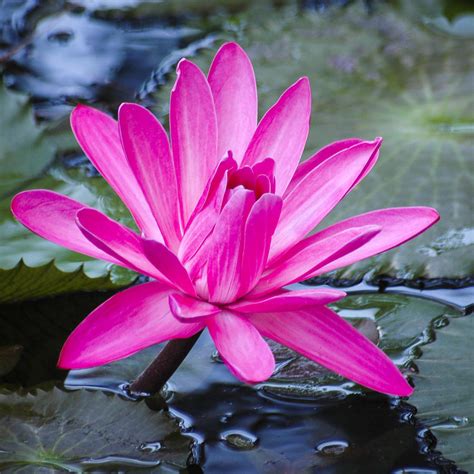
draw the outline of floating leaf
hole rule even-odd
[[[0,270],[0,303],[9,303],[16,302],[28,299],[34,299],[66,293],[71,293],[80,291],[109,290],[120,288],[120,285],[113,282],[110,277],[110,272],[104,276],[94,277],[87,276],[82,265],[70,272],[59,270],[54,261],[48,263],[37,267],[29,267],[21,260],[14,268],[7,270]]]
[[[56,245],[33,234],[15,220],[10,213],[10,197],[0,201],[0,302],[10,302],[82,290],[86,291],[112,289],[129,284],[137,277],[135,273],[110,264],[75,253]],[[60,167],[54,167],[46,177],[34,181],[27,187],[50,189],[67,195],[79,201],[102,210],[112,217],[116,218],[128,224],[133,225],[129,214],[115,194],[102,178],[87,176],[87,170],[83,168],[66,170]]]
[[[436,449],[440,451],[444,457],[454,460],[460,468],[470,472],[474,469],[474,454],[472,448],[474,444],[474,372],[472,342],[472,336],[474,332],[474,317],[470,316],[450,320],[448,325],[436,331],[436,340],[432,343],[423,347],[421,358],[415,362],[420,372],[414,376],[416,390],[410,400],[418,409],[417,416],[429,426],[437,439]]]
[[[363,328],[374,336],[373,331],[374,325],[378,330],[379,346],[402,370],[414,357],[414,350],[419,344],[427,342],[426,331],[434,321],[443,321],[448,318],[460,316],[462,313],[442,303],[428,299],[397,294],[372,294],[353,294],[332,305],[340,315],[360,329]],[[330,372],[301,356],[296,355],[284,347],[276,352],[280,357],[281,368],[271,380],[262,384],[269,392],[281,394],[296,394],[307,397],[318,397],[329,391],[345,394],[350,393],[364,393],[366,389]]]
[[[45,469],[75,472],[113,470],[126,468],[148,472],[164,463],[172,465],[175,469],[184,468],[189,455],[190,439],[180,435],[178,423],[166,413],[149,410],[145,402],[130,402],[115,396],[83,390],[67,392],[55,387],[47,390],[39,388],[29,392],[9,392],[4,390],[0,394],[0,415],[2,422],[0,429],[0,468],[9,472],[22,471],[26,465],[41,472]],[[163,472],[157,469],[152,472]]]
[[[44,130],[36,124],[27,96],[7,90],[0,80],[0,138],[0,197],[16,189],[28,180],[40,173],[54,158],[54,148],[45,137]]]
[[[261,5],[259,12],[242,13],[221,36],[226,40],[238,40],[248,52],[255,66],[262,114],[284,89],[301,75],[309,75],[313,89],[313,121],[305,157],[331,141],[352,136],[359,136],[371,139],[378,135],[384,137],[380,161],[367,178],[325,221],[326,225],[350,216],[378,208],[415,205],[433,206],[441,212],[441,222],[417,239],[395,250],[336,272],[336,278],[358,280],[367,275],[373,279],[382,275],[404,279],[427,278],[461,278],[474,272],[472,249],[474,242],[474,224],[470,202],[474,182],[471,170],[474,165],[474,96],[472,92],[472,79],[474,71],[474,56],[465,53],[473,46],[471,41],[438,34],[425,28],[415,19],[400,13],[388,4],[376,3],[374,15],[369,15],[360,1],[344,9],[330,9],[324,14],[301,12],[290,6],[279,11],[265,10]],[[169,87],[158,92],[155,110],[162,116],[168,100]],[[200,53],[196,60],[206,70],[214,52],[214,47]]]

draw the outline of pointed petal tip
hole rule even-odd
[[[73,344],[69,344],[70,338],[68,338],[61,349],[59,357],[56,365],[58,369],[65,370],[73,370],[86,369],[98,366],[101,364],[95,363],[89,363],[81,357],[81,354]]]
[[[267,380],[272,376],[276,366],[275,362],[271,363],[267,361],[265,364],[258,366],[258,368],[255,367],[249,370],[248,366],[244,368],[234,364],[228,362],[219,351],[219,354],[226,364],[227,368],[236,378],[243,382],[247,384],[254,384],[261,383]]]
[[[429,207],[421,207],[427,214],[431,214],[433,219],[433,224],[437,222],[441,219],[441,215],[440,214],[435,208]]]
[[[242,46],[236,42],[232,41],[227,42],[223,43],[216,54],[216,55],[223,51],[230,50],[234,50],[240,53],[241,52],[245,54],[246,57],[247,55],[245,51]]]
[[[290,87],[290,89],[295,90],[301,91],[303,94],[307,94],[310,100],[311,96],[311,86],[309,78],[306,76],[302,76],[295,82]]]
[[[92,114],[92,115],[96,114],[107,115],[106,113],[101,110],[86,104],[78,103],[70,113],[70,121],[71,127],[74,131],[75,126],[82,118]]]
[[[13,215],[18,221],[19,219],[19,213],[21,213],[22,203],[23,198],[31,191],[23,191],[16,194],[15,194],[10,203],[10,208]]]
[[[236,42],[226,42],[221,45],[216,54],[214,60],[217,58],[225,57],[229,58],[231,56],[235,57],[239,57],[248,63],[252,64],[250,59],[247,53],[242,46]]]
[[[174,90],[180,79],[182,74],[192,70],[194,72],[196,72],[201,76],[205,78],[207,84],[207,79],[200,67],[196,64],[190,60],[186,58],[181,58],[178,63],[176,67],[176,73],[177,77],[173,89]]]
[[[257,376],[250,374],[242,373],[235,370],[236,369],[228,367],[231,373],[237,378],[243,382],[249,384],[255,384],[264,382],[269,379],[272,375],[274,371],[274,366],[272,370],[268,369],[266,372],[262,372]]]
[[[181,58],[178,62],[176,66],[176,79],[173,85],[171,90],[171,94],[175,93],[178,87],[182,74],[182,70],[186,68],[188,64],[188,63],[192,64],[190,61],[185,58]]]
[[[123,124],[123,121],[129,117],[134,118],[134,117],[138,118],[142,113],[141,118],[144,115],[152,116],[151,117],[156,120],[155,115],[147,108],[137,103],[127,102],[123,102],[125,103],[121,103],[118,109],[118,122]]]
[[[76,104],[71,113],[72,114],[70,115],[79,113],[83,111],[86,111],[93,108],[92,107],[86,104],[80,103],[77,104]]]
[[[78,103],[73,109],[70,114],[69,119],[70,124],[71,128],[74,132],[76,122],[80,119],[84,112],[87,112],[88,108],[88,106],[84,104]]]
[[[396,370],[396,374],[393,375],[392,382],[390,385],[390,388],[383,390],[379,390],[383,393],[393,396],[404,397],[408,397],[412,395],[414,391],[414,389],[408,382],[404,377],[402,373],[394,366]],[[376,390],[378,389],[374,388]]]
[[[34,189],[22,191],[14,195],[11,201],[10,206],[11,211],[13,215],[18,221],[22,223],[22,215],[23,211],[31,211],[31,204],[28,200],[29,197],[33,197],[33,198],[39,194],[46,194],[49,196],[53,195],[61,198],[66,197],[61,194],[51,190],[47,189]]]
[[[184,69],[189,68],[193,68],[200,69],[197,65],[190,60],[184,57],[178,61],[176,68],[176,72],[179,78],[179,76],[180,72]]]
[[[130,102],[124,102],[120,104],[118,110],[118,116],[120,119],[120,115],[127,111],[136,107],[138,108],[138,107],[142,108],[143,107],[138,104]]]
[[[383,137],[376,137],[372,140],[367,140],[366,144],[367,143],[373,146],[374,147],[374,151],[378,150],[381,146],[383,142]]]
[[[405,386],[399,390],[398,396],[408,397],[412,395],[414,393],[414,389],[405,379]]]
[[[308,76],[302,76],[294,83],[296,84],[300,84],[306,86],[310,86],[310,81]]]
[[[66,346],[63,346],[62,350],[61,350],[56,366],[60,369],[65,370],[78,369],[85,368],[87,367],[82,367],[80,363],[77,367],[74,363],[74,358],[70,358],[67,352]]]

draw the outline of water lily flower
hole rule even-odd
[[[376,391],[403,396],[413,391],[398,369],[380,349],[325,305],[341,299],[346,293],[330,289],[285,290],[284,286],[345,266],[390,249],[420,234],[440,218],[435,209],[424,207],[405,207],[376,210],[353,217],[307,236],[339,202],[367,175],[377,161],[382,140],[348,139],[332,143],[299,164],[308,134],[311,110],[311,90],[306,76],[293,83],[257,123],[257,91],[252,63],[238,44],[228,42],[219,49],[206,76],[195,64],[183,58],[177,66],[177,78],[170,97],[170,138],[153,114],[139,104],[125,103],[119,108],[118,121],[95,109],[79,104],[70,116],[74,134],[86,155],[130,210],[140,233],[75,200],[49,190],[30,190],[15,195],[11,211],[24,226],[42,237],[77,252],[140,272],[153,280],[119,292],[94,310],[70,335],[60,354],[59,367],[77,369],[105,364],[130,355],[158,342],[190,337],[207,328],[225,364],[236,377],[252,384],[269,379],[275,368],[274,356],[265,338],[272,339],[346,377]]]

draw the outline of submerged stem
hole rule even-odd
[[[185,339],[176,339],[169,342],[167,344],[145,370],[140,374],[138,378],[131,383],[128,389],[132,394],[153,394],[159,392],[181,364],[198,339],[202,331],[189,338]]]

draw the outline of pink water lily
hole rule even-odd
[[[131,211],[140,234],[77,201],[48,190],[28,190],[13,197],[12,212],[21,223],[40,236],[72,250],[122,266],[149,276],[153,281],[120,291],[92,312],[71,334],[61,352],[59,367],[77,369],[105,364],[128,356],[151,345],[176,338],[187,338],[207,328],[225,364],[236,377],[252,384],[270,378],[275,368],[274,357],[265,338],[273,339],[340,374],[370,388],[387,394],[409,395],[413,390],[388,357],[376,346],[325,305],[346,296],[344,292],[330,289],[284,290],[283,286],[328,272],[395,247],[423,232],[440,218],[434,209],[425,207],[394,208],[378,210],[352,217],[308,236],[309,232],[367,175],[377,161],[381,140],[347,139],[330,144],[299,165],[309,130],[312,97],[308,79],[303,77],[288,88],[257,124],[257,94],[254,72],[249,58],[236,43],[227,43],[216,53],[207,78],[197,66],[184,58],[179,64],[170,102],[170,141],[164,127],[148,110],[136,104],[122,104],[117,122],[97,109],[79,105],[71,115],[72,130],[85,153]]]

